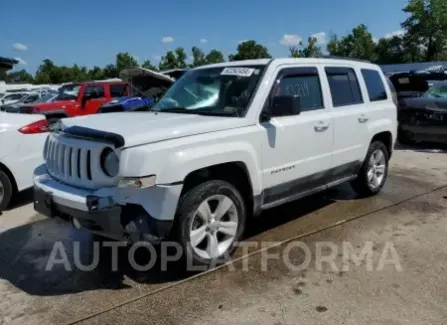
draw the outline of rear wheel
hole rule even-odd
[[[365,159],[357,177],[351,184],[352,187],[356,192],[362,196],[370,196],[379,193],[386,181],[388,173],[389,154],[385,145],[381,141],[376,141],[371,143]]]
[[[8,205],[9,204],[12,197],[13,191],[12,183],[7,174],[0,170],[0,211],[5,209]]]
[[[232,185],[227,182],[218,180],[212,180],[204,183],[200,184],[186,192],[182,197],[177,210],[175,235],[177,240],[181,245],[183,249],[183,257],[190,260],[188,262],[194,265],[203,265],[210,266],[225,262],[233,252],[245,228],[246,211],[244,202],[242,197],[238,190]]]

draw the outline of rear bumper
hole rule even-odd
[[[64,184],[54,179],[47,172],[43,164],[34,171],[34,210],[48,217],[59,217],[70,222],[77,228],[81,228],[115,240],[124,240],[130,242],[143,241],[157,242],[162,240],[169,235],[172,225],[178,200],[181,191],[182,185],[168,186],[156,186],[144,189],[126,189],[110,188],[95,190],[83,189]]]

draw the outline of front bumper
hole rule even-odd
[[[402,131],[411,134],[413,138],[417,141],[424,142],[443,143],[447,143],[447,126],[428,126],[430,125],[422,126],[418,126],[405,124],[401,124],[400,127]]]
[[[41,165],[34,171],[34,209],[38,212],[49,217],[59,217],[71,222],[77,228],[81,228],[115,240],[124,240],[130,242],[143,241],[159,242],[168,236],[173,222],[178,199],[183,185],[163,186],[156,186],[144,189],[130,189],[108,188],[93,190],[79,188],[62,183],[51,177],[46,170],[45,166]]]

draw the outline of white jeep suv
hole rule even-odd
[[[37,168],[34,175],[36,211],[51,217],[56,216],[70,220],[75,226],[109,238],[134,242],[141,240],[155,242],[173,239],[182,245],[184,256],[192,258],[194,262],[206,264],[230,254],[243,233],[246,223],[265,210],[348,181],[360,195],[373,195],[379,192],[386,181],[389,163],[396,137],[397,114],[391,91],[380,68],[368,62],[335,58],[313,58],[309,59],[266,59],[230,62],[205,66],[190,70],[173,85],[159,102],[145,111],[92,115],[62,120],[58,129],[50,134],[44,148],[45,163]]]

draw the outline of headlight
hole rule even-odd
[[[118,175],[119,169],[119,158],[115,151],[113,149],[109,148],[105,148],[101,154],[100,159],[101,167],[105,174],[110,177],[115,177]]]

